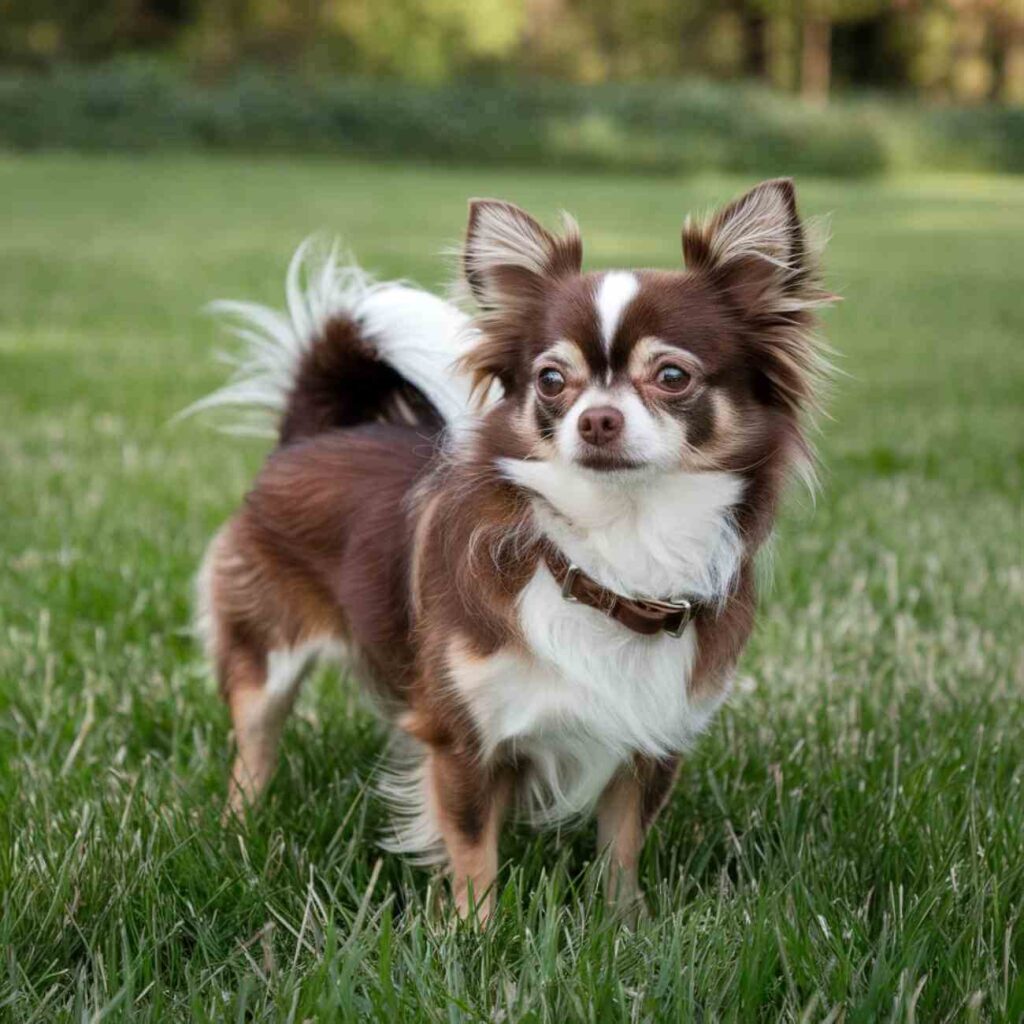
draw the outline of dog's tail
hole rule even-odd
[[[193,404],[181,414],[230,409],[235,415],[227,429],[240,433],[275,434],[283,445],[330,429],[377,421],[413,425],[433,433],[467,413],[472,407],[471,382],[453,366],[469,339],[468,318],[456,306],[427,292],[400,282],[377,282],[352,262],[339,260],[336,244],[325,251],[308,240],[294,254],[286,278],[287,310],[283,313],[257,304],[232,301],[215,302],[210,309],[228,318],[232,331],[243,343],[240,353],[225,356],[236,368],[228,385]]]

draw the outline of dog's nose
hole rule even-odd
[[[580,416],[578,423],[579,432],[582,438],[590,444],[599,447],[607,445],[616,440],[622,432],[624,421],[623,414],[617,409],[611,406],[597,406],[585,410]]]

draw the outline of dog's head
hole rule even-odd
[[[644,470],[738,469],[758,458],[788,424],[791,429],[813,403],[822,364],[813,336],[813,309],[831,298],[819,286],[814,256],[798,215],[791,181],[766,181],[700,225],[687,222],[682,233],[686,270],[582,272],[582,243],[574,222],[567,220],[561,236],[551,234],[520,208],[497,200],[473,200],[463,255],[464,274],[479,308],[480,340],[464,360],[479,386],[500,381],[504,404],[512,403],[514,429],[533,457],[579,466],[595,472],[635,473]]]

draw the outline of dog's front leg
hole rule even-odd
[[[598,851],[607,854],[606,897],[609,903],[635,914],[641,905],[642,895],[638,878],[639,858],[647,832],[660,811],[673,785],[678,767],[678,758],[654,759],[637,756],[632,765],[621,768],[605,788],[598,803]]]
[[[512,779],[509,771],[480,765],[474,755],[454,747],[438,747],[429,752],[428,775],[431,788],[430,796],[447,852],[454,900],[459,915],[466,918],[473,907],[481,924],[489,917],[495,902],[495,883],[498,867],[498,843],[501,826],[511,793]]]

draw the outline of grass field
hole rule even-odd
[[[1024,781],[1022,489],[1024,462],[1024,179],[932,178],[852,185],[801,182],[804,211],[834,214],[828,280],[848,299],[828,318],[844,372],[820,441],[827,472],[816,509],[796,494],[779,528],[775,575],[735,698],[691,759],[642,866],[653,912],[631,934],[601,912],[590,831],[562,838],[509,835],[497,918],[483,935],[438,913],[435,882],[375,848],[383,811],[367,789],[382,745],[374,722],[330,674],[309,685],[286,735],[282,764],[267,803],[246,829],[218,824],[230,744],[226,718],[188,636],[190,579],[208,535],[234,507],[262,456],[262,444],[218,435],[200,423],[168,424],[174,412],[219,383],[216,328],[196,311],[210,298],[233,295],[280,303],[285,263],[297,241],[316,228],[340,232],[368,267],[435,285],[448,273],[437,251],[460,236],[468,194],[501,194],[548,218],[564,205],[581,219],[590,264],[676,265],[682,214],[740,192],[751,180],[653,180],[234,159],[0,158],[5,213],[0,238],[0,697],[0,1019],[23,1020],[751,1021],[1020,1020],[1024,1017]]]

